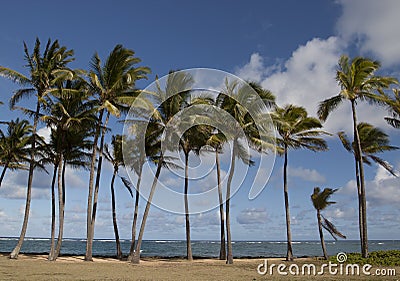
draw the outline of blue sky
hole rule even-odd
[[[369,56],[382,62],[381,73],[400,77],[400,34],[397,16],[400,6],[398,1],[293,1],[113,1],[67,1],[10,1],[3,3],[0,13],[0,64],[25,73],[23,57],[23,40],[32,48],[36,36],[44,42],[50,37],[75,50],[76,61],[72,63],[72,67],[88,69],[90,57],[97,51],[102,59],[119,43],[133,50],[152,71],[148,81],[141,81],[138,86],[145,87],[156,77],[166,75],[169,70],[201,67],[214,68],[233,73],[243,78],[257,81],[275,94],[280,105],[292,103],[306,107],[311,115],[315,115],[318,102],[339,92],[334,76],[337,60],[341,54]],[[316,154],[308,151],[294,151],[289,153],[289,184],[293,240],[318,239],[315,214],[309,197],[315,186],[340,188],[333,198],[338,202],[324,212],[349,239],[357,239],[357,207],[353,158],[341,146],[337,138],[331,136],[328,140],[330,151]],[[285,224],[282,185],[282,161],[278,157],[269,184],[255,200],[248,200],[249,184],[246,180],[232,200],[232,235],[235,240],[285,240]],[[390,176],[379,167],[366,167],[369,234],[370,239],[396,239],[400,230],[400,214],[398,206],[400,199],[399,180]],[[0,230],[0,236],[18,236],[21,226],[25,194],[26,172],[8,173],[0,192],[0,218],[3,226]],[[88,178],[86,172],[68,170],[65,237],[84,237]],[[37,172],[34,182],[32,209],[27,236],[49,237],[50,232],[50,177]],[[184,239],[184,217],[152,207],[144,239]],[[98,218],[96,222],[96,238],[113,238],[109,186],[112,169],[106,164],[101,186]],[[192,238],[197,239],[219,239],[218,212],[214,210],[192,216]],[[385,110],[361,104],[358,107],[359,119],[377,125],[390,135],[393,144],[398,146],[400,139],[399,133],[384,122]],[[123,186],[118,186],[118,218],[122,237],[129,238],[133,203]],[[344,103],[341,108],[332,114],[325,125],[325,130],[334,133],[344,129],[351,137],[350,107]],[[4,79],[0,79],[0,100],[6,103],[17,86]],[[20,117],[20,112],[10,112],[5,104],[0,109],[0,120]],[[400,170],[399,151],[381,155]],[[183,187],[183,182],[166,173],[162,177],[176,188]],[[216,181],[211,177],[192,183],[193,190]],[[114,124],[115,133],[121,133],[122,126]],[[223,164],[227,167],[229,156],[225,155]],[[238,177],[243,171],[243,166],[236,169]],[[144,182],[148,185],[152,178],[148,176]],[[211,157],[205,156],[202,161],[211,161]]]

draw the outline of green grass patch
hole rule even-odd
[[[357,264],[361,265],[368,264],[380,266],[400,266],[400,250],[390,250],[386,251],[377,251],[369,253],[369,258],[362,258],[361,253],[347,253],[347,259],[346,263],[353,264]],[[336,256],[331,256],[329,260],[332,262],[338,263],[337,262]]]

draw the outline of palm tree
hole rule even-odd
[[[319,129],[322,128],[322,124],[318,119],[308,116],[307,111],[302,107],[291,105],[286,105],[284,108],[276,107],[275,111],[271,113],[271,117],[276,127],[279,137],[277,137],[277,143],[278,153],[284,156],[283,177],[285,209],[286,214],[287,246],[287,254],[286,258],[289,262],[293,260],[292,239],[290,224],[289,195],[288,192],[287,176],[288,154],[288,149],[299,149],[303,148],[315,151],[320,151],[327,150],[327,144],[320,136],[327,133]]]
[[[119,168],[125,166],[123,156],[122,147],[124,140],[123,136],[119,135],[113,135],[111,143],[112,147],[112,151],[111,153],[106,143],[104,147],[105,149],[104,154],[106,158],[113,166],[113,175],[111,181],[111,186],[112,208],[112,213],[113,225],[116,243],[117,253],[117,258],[122,260],[122,252],[120,244],[118,227],[117,223],[115,194],[114,185],[115,179],[119,172]],[[125,178],[120,176],[121,180],[130,193],[133,198],[132,185],[129,180]]]
[[[186,234],[187,254],[187,260],[191,261],[193,260],[191,244],[190,232],[189,207],[188,201],[189,179],[188,169],[189,167],[189,155],[191,151],[198,155],[199,155],[201,149],[206,143],[208,138],[209,132],[206,130],[210,127],[206,126],[198,125],[191,127],[185,132],[183,134],[180,140],[180,147],[184,154],[185,160],[185,170],[184,193],[185,217]]]
[[[43,105],[44,98],[56,84],[71,76],[71,71],[67,68],[67,64],[72,61],[73,51],[60,46],[57,40],[52,43],[49,38],[43,54],[40,53],[40,42],[37,38],[32,54],[29,53],[27,46],[24,41],[24,48],[25,58],[30,73],[29,77],[9,68],[0,66],[0,75],[9,79],[23,86],[29,86],[18,90],[11,98],[10,103],[11,108],[15,108],[16,103],[22,99],[27,98],[34,94],[37,98],[35,111],[19,108],[26,112],[33,115],[32,141],[31,145],[30,160],[25,211],[23,223],[19,239],[17,244],[10,255],[10,258],[16,259],[22,246],[26,232],[28,223],[31,199],[31,195],[34,167],[35,169],[35,149],[37,125],[38,125],[40,110]]]
[[[220,226],[220,247],[219,260],[226,260],[226,256],[225,233],[225,217],[223,205],[224,202],[223,199],[221,180],[220,166],[219,155],[222,151],[223,146],[227,139],[224,134],[223,134],[216,128],[211,134],[206,144],[210,146],[214,149],[215,153],[216,170],[217,176],[218,195],[219,199]]]
[[[231,186],[235,168],[236,157],[240,159],[247,165],[253,165],[253,162],[250,158],[249,152],[244,148],[241,142],[241,138],[245,137],[254,148],[260,151],[264,148],[260,144],[260,135],[254,120],[252,116],[256,116],[264,112],[266,108],[272,106],[275,102],[275,98],[270,91],[263,89],[255,83],[240,85],[238,81],[234,81],[230,83],[226,80],[225,87],[225,92],[218,95],[216,102],[217,106],[230,114],[237,123],[231,125],[234,134],[229,138],[232,142],[231,163],[230,171],[228,177],[226,195],[226,223],[227,245],[227,264],[233,264],[232,241],[230,226],[230,198]],[[244,136],[239,135],[244,131]],[[254,90],[258,94],[254,95]],[[263,102],[259,103],[260,99]]]
[[[156,172],[152,184],[143,215],[140,229],[132,262],[136,264],[140,263],[140,251],[146,223],[152,200],[161,170],[164,164],[167,168],[168,167],[165,156],[165,147],[161,149],[161,142],[164,136],[163,135],[164,130],[170,120],[181,110],[186,107],[186,101],[187,101],[191,86],[194,82],[191,75],[181,71],[176,72],[172,71],[168,74],[165,89],[161,89],[160,83],[157,81],[157,91],[153,96],[156,103],[156,109],[148,112],[150,114],[149,123],[153,123],[152,136],[153,142],[157,148],[156,150],[158,153],[156,162],[157,166]]]
[[[362,155],[363,163],[370,165],[372,164],[371,160],[384,168],[393,175],[396,176],[395,172],[392,166],[386,161],[379,157],[374,154],[399,149],[398,147],[392,146],[390,145],[389,136],[380,129],[375,127],[370,124],[362,122],[357,125],[357,129],[359,133]],[[356,161],[359,157],[355,153],[356,150],[355,143],[350,141],[346,135],[342,130],[338,135],[343,145],[346,150],[354,155]]]
[[[77,80],[73,81],[69,80],[58,89],[52,91],[53,99],[47,99],[47,115],[43,115],[41,118],[52,130],[50,148],[53,148],[50,154],[53,159],[53,163],[58,167],[54,167],[54,174],[58,169],[58,188],[59,210],[59,230],[56,249],[54,249],[54,222],[52,218],[52,239],[49,260],[55,260],[59,255],[62,243],[64,221],[65,199],[65,169],[67,164],[71,164],[75,167],[80,167],[85,165],[83,157],[87,156],[86,152],[81,151],[89,148],[86,138],[91,134],[95,118],[94,111],[92,103],[88,101],[88,95],[84,88],[84,84],[82,80]],[[52,187],[52,203],[54,203],[54,180],[53,178]],[[53,215],[54,206],[53,204],[52,209]]]
[[[360,137],[357,128],[357,123],[356,106],[357,100],[366,100],[372,103],[382,103],[381,96],[374,92],[382,93],[382,89],[387,89],[390,85],[398,82],[396,78],[390,77],[377,76],[375,73],[380,67],[380,63],[363,57],[355,57],[350,61],[348,56],[342,55],[339,61],[339,68],[336,74],[336,79],[341,89],[340,94],[322,101],[319,106],[318,113],[319,118],[323,121],[327,119],[330,113],[334,110],[345,100],[350,101],[352,111],[353,135],[356,150],[356,155],[362,155],[361,151]],[[363,160],[362,157],[357,158],[357,166],[356,173],[359,172],[356,176],[360,181],[360,185],[359,198],[362,216],[358,226],[362,229],[360,238],[361,244],[361,251],[364,258],[368,257],[367,217],[366,206],[365,186]]]
[[[323,235],[322,227],[323,223],[322,225],[321,211],[325,209],[330,205],[334,204],[337,202],[329,201],[328,201],[333,194],[338,190],[336,189],[325,188],[322,192],[319,187],[315,187],[314,190],[313,194],[311,196],[311,200],[315,209],[316,209],[317,213],[317,219],[320,239],[324,257],[326,261],[328,258],[327,252]]]
[[[384,102],[387,106],[390,114],[392,115],[384,118],[386,120],[388,124],[397,129],[399,129],[400,127],[400,90],[398,89],[393,89],[393,94],[394,96],[392,97],[385,93],[381,93]]]
[[[125,155],[124,161],[126,166],[130,166],[137,175],[135,201],[132,224],[132,236],[130,250],[128,257],[128,261],[132,262],[135,250],[136,234],[140,194],[140,190],[143,168],[147,158],[150,161],[156,164],[159,159],[158,157],[160,153],[159,132],[158,124],[155,122],[149,122],[147,127],[136,120],[131,126],[136,130],[136,139],[131,139],[126,141],[126,151],[129,150]],[[141,136],[145,135],[143,145],[141,145],[140,135]]]
[[[14,121],[7,122],[8,126],[6,136],[0,130],[0,163],[3,168],[2,172],[0,176],[0,188],[6,173],[7,169],[15,170],[18,169],[26,169],[25,163],[29,163],[30,161],[29,157],[30,153],[29,146],[32,136],[32,127],[27,120],[21,120],[21,122],[18,118]]]
[[[375,155],[376,153],[394,150],[399,148],[398,147],[390,146],[389,143],[389,136],[379,129],[367,123],[360,123],[356,126],[359,133],[362,155],[362,159],[364,164],[371,165],[371,160],[376,163],[383,167],[393,175],[396,176],[392,166],[387,162],[379,157]],[[338,133],[338,135],[343,145],[346,150],[354,155],[355,162],[356,168],[356,180],[358,195],[362,194],[361,193],[360,180],[358,170],[359,168],[357,159],[360,158],[356,154],[356,149],[355,142],[351,142],[343,131]],[[361,196],[358,196],[359,212],[359,221],[362,221],[363,216],[362,209],[362,203]],[[362,229],[358,229],[360,230],[360,237],[362,237]]]
[[[116,45],[108,57],[104,65],[102,63],[97,53],[93,56],[91,63],[91,71],[89,75],[91,90],[95,96],[98,104],[98,123],[96,127],[93,139],[94,146],[93,149],[90,169],[89,186],[87,216],[87,239],[85,261],[92,261],[92,249],[98,197],[102,164],[104,140],[106,129],[110,115],[118,117],[120,116],[121,111],[127,111],[137,95],[141,92],[135,90],[135,84],[137,80],[146,78],[146,74],[150,72],[150,69],[146,67],[134,67],[134,65],[140,62],[140,59],[134,56],[134,51],[125,48],[121,45]],[[97,144],[100,137],[99,154],[97,165],[96,179],[94,178],[95,174],[95,167],[97,156]],[[103,120],[104,112],[106,115],[104,122]]]

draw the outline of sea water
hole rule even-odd
[[[275,257],[282,257],[286,255],[286,241],[233,241],[232,244],[234,257],[238,258]],[[186,242],[181,240],[146,240],[142,242],[141,252],[143,257],[184,257],[186,254]],[[219,256],[220,242],[218,241],[196,240],[192,242],[193,257],[215,258]],[[293,252],[295,257],[322,256],[321,246],[319,241],[293,241]],[[333,241],[327,240],[326,243],[327,250],[329,255],[335,255],[340,252],[350,253],[355,252],[360,252],[360,245],[359,241],[353,240],[347,240]],[[21,249],[21,253],[29,253],[44,254],[49,252],[50,246],[50,239],[46,238],[26,238]],[[93,256],[100,256],[111,257],[116,255],[116,248],[114,239],[95,239],[93,245]],[[63,240],[61,254],[68,255],[85,255],[86,239],[71,239],[67,238]],[[369,243],[369,251],[388,250],[400,250],[400,240],[371,240]],[[0,252],[5,253],[11,252],[19,239],[5,237],[0,239]],[[130,246],[130,240],[121,239],[121,245],[123,253],[127,256]]]

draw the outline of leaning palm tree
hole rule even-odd
[[[324,257],[327,261],[328,257],[324,239],[323,232],[322,228],[325,228],[332,236],[336,240],[336,236],[346,239],[346,237],[338,231],[334,225],[321,215],[321,211],[325,209],[329,206],[336,203],[332,201],[328,201],[333,194],[338,190],[336,189],[325,188],[322,192],[319,187],[315,187],[312,195],[311,196],[311,200],[313,205],[317,212],[317,219],[320,239]]]
[[[157,148],[156,150],[158,153],[156,161],[157,167],[143,215],[139,233],[134,254],[131,262],[136,264],[140,263],[140,251],[147,219],[159,176],[163,165],[173,167],[175,166],[167,163],[165,153],[165,147],[160,147],[164,137],[163,133],[167,125],[178,112],[185,108],[192,85],[194,81],[191,75],[182,71],[171,71],[168,75],[164,89],[162,89],[160,84],[157,80],[156,88],[157,87],[156,91],[153,95],[155,102],[156,108],[146,113],[150,114],[149,123],[153,123],[152,128],[152,136],[153,142]]]
[[[134,51],[125,48],[121,45],[117,45],[112,51],[103,65],[97,53],[93,57],[91,63],[91,70],[89,75],[91,90],[98,104],[98,123],[95,129],[92,156],[90,170],[87,215],[87,239],[85,261],[92,261],[92,250],[99,188],[103,155],[104,138],[106,133],[106,129],[110,115],[120,117],[121,111],[126,112],[140,92],[135,89],[135,84],[137,80],[145,78],[150,69],[146,67],[135,67],[136,64],[140,62],[140,59],[134,56]],[[97,164],[96,179],[95,176],[95,170],[96,159]],[[100,137],[99,149],[96,148]],[[103,120],[104,114],[106,114],[105,120]],[[98,150],[99,156],[97,160],[97,152]]]
[[[17,119],[6,123],[8,124],[6,135],[0,132],[0,163],[3,168],[2,172],[0,176],[0,188],[4,178],[7,170],[26,169],[26,165],[23,163],[29,163],[30,161],[29,157],[30,151],[29,145],[31,141],[32,135],[32,127],[27,120],[22,120],[20,121],[18,117]]]
[[[380,68],[380,63],[363,57],[356,57],[350,61],[348,56],[342,55],[339,61],[339,67],[336,74],[336,79],[341,89],[340,94],[322,101],[319,106],[318,113],[319,118],[324,121],[328,118],[329,114],[334,110],[345,100],[350,101],[352,112],[353,133],[356,155],[362,155],[361,151],[360,137],[357,128],[357,124],[356,105],[358,100],[366,100],[372,103],[382,103],[381,93],[383,89],[387,89],[392,84],[398,83],[397,79],[390,77],[375,76],[375,72]],[[362,157],[358,157],[357,161],[356,176],[360,181],[360,187],[359,198],[362,216],[359,222],[359,226],[362,231],[360,236],[362,257],[368,257],[367,217],[366,206],[365,185],[363,161]]]
[[[114,185],[116,176],[119,176],[122,182],[129,192],[133,198],[132,185],[129,180],[124,177],[120,176],[119,175],[119,168],[125,166],[123,156],[122,147],[124,140],[123,136],[119,135],[113,135],[111,143],[112,147],[111,153],[107,144],[103,147],[105,148],[104,153],[105,158],[113,165],[113,175],[111,181],[111,189],[112,207],[111,205],[114,232],[115,236],[117,252],[117,258],[122,260],[122,252],[119,238],[119,234],[117,222],[116,208],[115,191]]]
[[[231,164],[227,181],[226,200],[226,223],[227,245],[227,255],[226,260],[227,264],[233,264],[232,242],[230,222],[230,208],[231,186],[237,158],[241,159],[246,165],[253,165],[249,152],[242,144],[243,138],[246,138],[249,144],[254,148],[261,151],[259,132],[255,122],[254,117],[265,112],[267,108],[274,104],[275,98],[270,91],[263,89],[254,83],[240,85],[237,80],[230,83],[226,79],[224,92],[218,95],[216,102],[217,106],[231,115],[236,122],[232,125],[230,129],[235,132],[229,139],[232,143]],[[244,131],[244,136],[240,135]]]
[[[292,240],[290,225],[290,218],[289,199],[287,177],[288,153],[289,149],[308,149],[312,151],[322,151],[327,150],[327,144],[320,136],[328,133],[320,130],[322,128],[322,124],[318,119],[308,116],[307,112],[304,108],[293,105],[286,105],[284,108],[278,107],[271,113],[271,117],[276,127],[278,135],[276,143],[277,142],[278,153],[284,156],[283,177],[283,183],[286,218],[287,242],[287,254],[286,258],[289,262],[293,260]]]
[[[20,89],[11,97],[10,104],[11,108],[16,108],[15,106],[21,99],[30,97],[33,93],[36,97],[36,107],[34,111],[23,109],[23,111],[33,116],[32,141],[31,146],[30,161],[27,188],[27,192],[24,218],[20,236],[17,244],[10,255],[10,258],[15,259],[17,258],[23,243],[27,228],[28,223],[31,199],[33,176],[35,165],[35,151],[36,133],[39,120],[40,111],[44,104],[44,97],[60,82],[71,76],[71,71],[67,68],[67,64],[72,61],[73,51],[59,45],[57,40],[52,43],[50,38],[42,55],[40,51],[40,40],[36,39],[35,47],[30,55],[26,44],[24,42],[24,48],[25,58],[30,74],[26,76],[12,69],[0,66],[0,75],[9,79],[23,86],[28,87]]]

